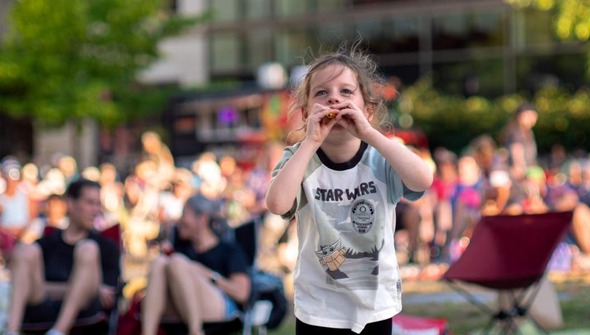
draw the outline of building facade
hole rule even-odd
[[[436,88],[446,93],[468,96],[479,95],[491,98],[515,92],[533,92],[545,85],[566,85],[573,88],[583,86],[587,46],[581,42],[563,41],[555,38],[552,13],[535,10],[517,10],[501,0],[249,0],[210,0],[203,6],[211,12],[211,20],[197,32],[203,35],[207,56],[200,69],[206,69],[209,82],[238,82],[243,87],[221,94],[184,96],[168,113],[168,129],[173,150],[179,155],[187,155],[211,147],[236,147],[242,140],[242,133],[269,133],[262,121],[269,102],[263,90],[256,91],[258,69],[268,63],[279,63],[289,72],[309,62],[318,52],[335,48],[342,42],[352,43],[360,38],[364,47],[374,54],[384,77],[394,79],[403,85],[411,85],[421,78],[431,77]],[[236,115],[229,123],[223,117],[229,109]]]
[[[269,63],[281,64],[288,73],[307,63],[321,50],[332,49],[344,41],[351,43],[360,37],[364,46],[375,55],[384,76],[395,78],[404,85],[409,85],[426,76],[430,76],[436,88],[450,94],[481,95],[492,98],[509,93],[535,90],[545,84],[557,84],[575,88],[585,85],[585,77],[587,45],[573,41],[561,41],[554,36],[552,13],[534,10],[516,10],[502,0],[203,0],[169,0],[170,8],[183,16],[210,12],[210,20],[160,44],[162,59],[138,77],[141,82],[156,85],[177,85],[187,88],[219,82],[231,82],[249,89],[255,86],[259,69]],[[226,112],[229,107],[221,101],[198,102],[196,97],[182,97],[182,115],[209,114],[194,120],[207,119],[208,124],[221,128],[206,136],[213,142],[222,137],[232,143],[232,128],[256,132],[263,123],[252,116],[257,111],[263,111],[266,105],[248,105],[244,110],[233,108],[237,114],[235,122],[219,122],[218,112]],[[34,156],[48,157],[55,148],[67,148],[71,140],[70,131],[48,133],[36,129],[31,150]],[[183,136],[198,140],[198,130],[187,130],[188,121],[178,122],[168,117],[168,122],[160,126],[169,128],[174,124],[181,125]],[[85,151],[84,165],[96,163],[104,148],[95,148]],[[96,139],[102,135],[89,123],[88,136],[95,137],[87,143],[108,142]],[[14,0],[0,0],[0,13]],[[235,96],[242,96],[245,91],[238,89]],[[225,92],[225,99],[231,99],[231,92]],[[0,129],[9,122],[3,119]],[[0,17],[0,34],[3,29]]]
[[[261,64],[272,61],[279,62],[289,69],[306,61],[318,50],[332,47],[340,41],[352,41],[359,37],[371,52],[375,54],[385,76],[397,76],[407,85],[424,76],[432,76],[437,86],[450,93],[480,94],[491,97],[523,90],[533,90],[546,81],[560,80],[578,86],[582,84],[579,74],[584,70],[584,54],[587,48],[581,43],[560,41],[555,38],[551,13],[532,10],[518,11],[501,0],[304,0],[300,1],[282,0],[211,0],[208,5],[213,14],[213,22],[207,26],[207,37],[209,48],[208,66],[211,80],[237,78],[250,81]]]

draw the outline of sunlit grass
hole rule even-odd
[[[403,312],[407,314],[428,317],[445,318],[448,322],[451,334],[465,334],[484,327],[489,320],[489,316],[476,307],[469,303],[460,301],[451,303],[447,302],[422,304],[405,304]],[[590,285],[587,279],[579,278],[572,280],[551,280],[563,297],[561,304],[564,326],[554,332],[562,332],[569,329],[581,329],[590,328],[590,314],[588,301],[590,301]],[[432,287],[436,287],[436,291],[450,290],[439,282],[410,284],[409,294],[433,293]],[[293,316],[289,316],[278,329],[269,331],[269,335],[291,335],[295,333],[295,324]],[[417,286],[425,286],[421,293]]]

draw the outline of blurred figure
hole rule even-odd
[[[250,280],[246,258],[244,251],[235,244],[222,241],[212,228],[222,221],[219,203],[196,194],[187,201],[181,218],[177,225],[177,232],[173,242],[174,252],[169,256],[162,254],[152,261],[146,294],[142,303],[141,315],[143,335],[156,335],[161,318],[172,315],[179,316],[187,326],[190,335],[204,335],[202,328],[203,322],[230,320],[234,317],[239,304],[245,303],[250,295]]]
[[[262,150],[258,154],[255,165],[248,173],[246,180],[246,187],[254,192],[255,203],[253,208],[250,209],[250,213],[255,217],[260,217],[262,220],[262,229],[260,233],[260,239],[257,265],[264,270],[275,273],[291,273],[297,253],[297,242],[295,228],[290,228],[289,221],[285,220],[281,216],[268,212],[266,206],[265,197],[271,178],[271,171],[281,157],[282,151],[285,144],[273,141],[266,144]]]
[[[236,161],[232,156],[228,155],[223,155],[219,160],[219,166],[221,170],[221,176],[227,179],[231,177],[238,167],[238,165]]]
[[[466,246],[465,241],[471,237],[471,233],[474,226],[479,220],[481,216],[481,209],[483,197],[483,181],[481,171],[474,157],[469,155],[464,155],[458,161],[458,168],[459,182],[451,199],[453,211],[453,225],[450,238],[449,253],[452,262],[460,255],[462,247]]]
[[[176,168],[175,173],[170,190],[165,191],[160,194],[159,203],[159,210],[160,232],[158,238],[159,241],[167,240],[172,227],[181,217],[184,205],[188,199],[193,195],[195,191],[193,187],[193,176],[189,169],[182,168]]]
[[[52,335],[68,334],[76,318],[96,316],[102,308],[111,309],[115,302],[115,288],[119,275],[119,247],[111,240],[93,232],[94,221],[101,211],[100,198],[100,187],[97,183],[80,178],[69,185],[66,195],[68,212],[70,223],[65,230],[55,232],[42,238],[33,244],[17,244],[11,264],[12,282],[12,293],[6,334],[13,335],[17,334],[23,322],[34,323],[44,322],[55,323],[46,334]]]
[[[57,168],[50,168],[45,174],[42,179],[38,184],[37,191],[40,197],[45,198],[52,194],[57,194],[64,195],[66,188],[66,179],[62,171]]]
[[[524,193],[525,197],[522,202],[522,207],[523,213],[527,214],[544,213],[550,210],[549,204],[546,203],[548,192],[547,178],[546,177],[545,172],[540,166],[533,166],[528,168],[525,174],[525,179],[520,183]]]
[[[580,162],[581,168],[581,180],[580,184],[578,188],[578,193],[581,201],[588,206],[590,206],[590,160],[585,159]]]
[[[125,188],[125,205],[129,215],[127,219],[124,223],[123,238],[127,252],[133,257],[142,258],[147,255],[148,247],[148,241],[155,239],[158,235],[160,230],[160,224],[158,220],[159,206],[159,199],[161,180],[154,162],[150,161],[143,161],[136,166],[133,174],[127,177],[124,184]]]
[[[34,163],[28,163],[23,166],[21,171],[22,173],[22,181],[23,187],[25,187],[29,195],[33,201],[38,202],[44,199],[39,196],[37,191],[37,187],[40,181],[39,176],[39,169]]]
[[[433,243],[434,257],[440,260],[447,260],[449,256],[442,253],[446,250],[445,246],[448,242],[449,235],[452,228],[453,218],[453,213],[451,201],[451,197],[455,193],[459,180],[457,168],[457,158],[456,154],[444,148],[437,148],[434,152],[434,160],[436,164],[436,170],[432,187],[434,199],[434,214],[436,227],[435,236]]]
[[[59,229],[66,229],[69,224],[69,220],[67,216],[67,205],[65,199],[60,195],[52,194],[44,201],[40,215],[34,219],[31,225],[30,234],[22,239],[26,242],[31,243],[42,236],[45,228],[47,227],[51,227]]]
[[[546,201],[550,209],[556,211],[574,211],[574,216],[572,222],[571,232],[577,246],[583,254],[586,259],[590,258],[590,208],[580,199],[580,188],[576,189],[572,184],[580,184],[581,182],[575,181],[576,177],[570,179],[570,183],[567,182],[567,175],[568,171],[564,171],[551,179],[547,186],[547,190]],[[569,173],[575,175],[578,168],[575,163],[569,166]],[[564,168],[568,168],[567,164]]]
[[[21,181],[21,165],[13,156],[6,156],[0,163],[1,174],[6,186],[4,191],[0,196],[0,228],[4,234],[3,235],[7,234],[6,238],[11,238],[18,240],[26,234],[30,227],[32,217],[37,216],[33,212],[33,207],[25,186]]]
[[[577,159],[571,159],[565,162],[560,168],[560,170],[563,169],[563,172],[566,178],[566,184],[577,192],[580,197],[582,193],[584,193],[583,189],[584,185],[583,168],[583,164],[581,160]],[[557,173],[552,173],[553,176],[560,172],[555,172]]]
[[[497,215],[504,211],[510,195],[510,190],[512,186],[512,180],[510,175],[505,157],[501,155],[493,138],[486,133],[475,138],[469,143],[468,150],[474,158],[481,171],[483,189],[482,214],[487,215]]]
[[[149,161],[154,163],[161,182],[160,187],[165,188],[170,182],[174,174],[174,159],[168,147],[162,141],[160,137],[156,132],[150,131],[146,131],[141,135],[142,149],[142,162]]]
[[[401,252],[397,255],[404,257],[403,253],[406,253],[408,263],[428,264],[431,259],[431,244],[435,237],[434,214],[436,195],[432,187],[425,191],[423,196],[419,200],[412,201],[402,198],[397,206],[396,217],[395,238]],[[414,147],[407,146],[411,151],[422,158],[429,167],[434,175],[436,172],[436,165],[430,155]],[[437,250],[434,256],[438,256],[439,251]]]
[[[196,187],[199,191],[202,194],[209,198],[214,198],[220,196],[226,186],[227,182],[222,175],[221,169],[217,161],[216,155],[212,152],[204,152],[192,163],[192,170],[196,180]]]
[[[247,183],[247,174],[241,167],[235,166],[232,170],[231,174],[226,175],[227,184],[225,189],[222,194],[228,213],[228,222],[233,228],[258,217],[254,213],[254,209],[256,205],[256,195],[253,189],[251,189]]]
[[[562,168],[564,164],[566,164],[568,157],[565,147],[561,144],[553,144],[551,148],[550,154],[547,159],[546,166],[549,171],[551,175],[558,173]]]
[[[76,161],[74,157],[67,155],[60,157],[57,164],[57,168],[61,171],[65,179],[66,185],[67,185],[71,182],[79,177],[78,170],[78,166]]]
[[[118,178],[118,173],[114,164],[110,163],[104,163],[99,166],[100,174],[100,178],[99,182],[101,186],[101,201],[103,208],[104,218],[109,226],[110,225],[123,222],[126,216],[125,208],[123,203],[124,187]]]
[[[92,181],[99,182],[100,178],[100,170],[95,166],[90,166],[83,169],[81,175],[84,178]]]
[[[523,178],[527,168],[533,166],[537,165],[537,148],[535,136],[532,130],[537,121],[538,117],[535,106],[529,103],[522,103],[515,111],[512,119],[504,129],[503,138],[503,145],[508,150],[509,156],[510,171],[513,177],[518,180]]]

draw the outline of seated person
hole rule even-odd
[[[17,334],[23,323],[53,323],[53,327],[46,333],[52,335],[68,334],[77,318],[92,318],[98,315],[101,309],[111,309],[115,302],[115,289],[120,270],[119,264],[119,249],[115,242],[93,231],[93,224],[101,212],[100,185],[88,180],[80,179],[71,183],[65,194],[70,225],[64,230],[58,230],[51,234],[43,237],[32,244],[19,243],[15,248],[11,264],[12,282],[12,294],[6,334]]]
[[[190,335],[203,335],[202,323],[229,320],[234,317],[239,304],[247,303],[250,293],[250,279],[248,272],[246,257],[242,249],[236,244],[224,242],[216,234],[212,227],[224,221],[219,217],[219,203],[197,194],[187,200],[181,217],[176,227],[176,236],[173,242],[174,251],[169,255],[160,255],[153,261],[148,278],[148,283],[141,311],[142,335],[156,335],[163,316],[178,315],[187,326]]]
[[[46,228],[59,229],[64,229],[68,227],[67,207],[65,199],[61,195],[55,194],[50,194],[41,206],[41,214],[32,221],[28,234],[24,235],[20,240],[27,243],[31,243],[33,242],[42,236]]]

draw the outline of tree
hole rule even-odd
[[[554,30],[558,38],[565,40],[572,40],[576,39],[583,42],[590,40],[590,1],[586,0],[504,0],[508,3],[518,8],[534,8],[547,11],[553,11],[554,15]],[[587,74],[590,78],[590,66],[588,66]],[[590,65],[590,53],[587,58]]]
[[[545,87],[529,97],[518,94],[505,95],[492,99],[475,96],[467,98],[457,95],[442,94],[433,87],[430,78],[424,78],[403,91],[400,103],[400,113],[410,117],[426,134],[433,149],[442,146],[460,153],[472,139],[484,133],[492,136],[500,143],[502,129],[508,122],[518,105],[525,101],[530,101],[535,105],[539,114],[538,123],[534,128],[540,153],[545,154],[549,152],[553,144],[560,143],[569,151],[590,146],[590,114],[590,88],[584,87],[572,93],[563,88],[553,87]]]
[[[185,28],[196,24],[205,17],[183,18],[167,13],[165,0],[104,0],[82,1],[60,0],[23,0],[14,2],[9,15],[8,30],[0,50],[0,112],[6,112],[15,117],[31,117],[49,126],[59,126],[68,121],[78,122],[87,118],[96,119],[103,127],[111,127],[143,114],[149,109],[159,108],[157,102],[164,102],[158,89],[143,86],[136,81],[137,74],[158,59],[158,42],[166,37],[178,34]]]

